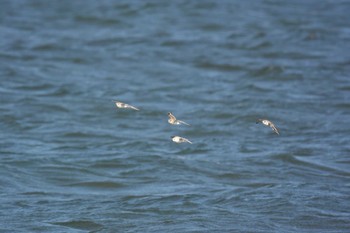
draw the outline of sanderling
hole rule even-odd
[[[124,108],[131,109],[139,111],[139,109],[131,105],[127,104],[117,101],[114,100],[115,104],[118,108]]]
[[[170,112],[168,112],[168,117],[169,117],[168,121],[170,124],[177,125],[184,124],[189,126],[189,124],[183,121],[179,120],[177,120],[175,116]]]
[[[271,127],[274,132],[279,135],[279,131],[278,130],[272,122],[266,119],[259,119],[256,121],[256,125],[257,124],[260,122],[265,125]]]
[[[172,136],[171,138],[173,142],[178,143],[182,143],[186,142],[192,144],[192,142],[185,138],[178,136]]]

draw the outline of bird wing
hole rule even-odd
[[[273,123],[270,122],[269,126],[270,126],[275,133],[279,135],[279,131],[278,130]]]
[[[184,124],[189,126],[191,125],[183,121],[179,120],[177,120],[180,124]]]
[[[169,119],[173,120],[171,121],[176,121],[176,117],[171,113],[168,114]]]
[[[128,108],[133,109],[139,111],[139,109],[131,105],[127,104],[125,104],[125,107]]]
[[[188,143],[192,144],[192,142],[187,139],[185,139]]]
[[[185,138],[181,138],[182,141],[184,142],[188,142],[188,143],[192,144],[192,142]]]

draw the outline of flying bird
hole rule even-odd
[[[190,126],[189,124],[183,121],[179,120],[177,120],[175,116],[170,112],[168,112],[168,117],[169,117],[168,121],[170,124],[177,125],[184,124]]]
[[[178,136],[172,136],[171,138],[173,142],[178,143],[182,143],[186,142],[192,144],[192,142],[185,138]]]
[[[116,107],[120,108],[124,108],[131,109],[139,111],[139,109],[131,105],[117,101],[114,101],[116,106]]]
[[[256,124],[261,123],[267,126],[271,127],[274,132],[279,135],[279,131],[278,130],[272,122],[266,119],[258,119],[256,122]]]

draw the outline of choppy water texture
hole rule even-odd
[[[2,1],[0,11],[0,86],[1,100],[0,129],[0,207],[0,232],[309,232],[350,232],[350,123],[350,13],[350,2],[325,0],[258,1],[38,1]],[[256,118],[268,118],[280,129],[280,137],[267,127],[255,124]],[[114,107],[113,98],[139,107],[140,111],[119,110]],[[192,126],[173,126],[167,123],[168,111]],[[169,139],[173,134],[189,138],[194,144],[175,144]]]

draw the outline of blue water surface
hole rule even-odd
[[[0,10],[0,206],[0,232],[306,232],[349,232],[350,226],[350,78],[350,2],[345,0],[245,1],[111,1],[86,1],[2,0]],[[170,112],[192,126],[168,125],[166,112]],[[259,117],[273,121],[281,134],[276,134],[268,127],[255,123]],[[118,100],[139,107],[140,111],[116,108],[112,100]],[[188,138],[194,144],[175,144],[170,140],[174,134]]]

